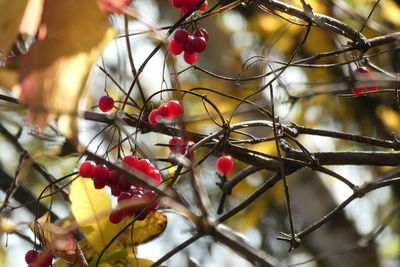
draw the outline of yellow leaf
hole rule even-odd
[[[390,129],[390,131],[394,131],[397,135],[400,131],[399,132],[400,118],[400,113],[390,108],[389,108],[382,105],[376,109],[376,114],[381,120],[384,124],[384,125]]]
[[[49,115],[68,114],[76,114],[79,99],[81,95],[91,67],[107,43],[115,36],[115,31],[109,26],[107,15],[100,11],[95,1],[66,0],[52,0],[45,3],[41,28],[45,33],[41,34],[43,39],[36,42],[32,45],[27,54],[20,57],[20,73],[18,86],[21,90],[20,102],[28,106],[30,110],[29,118],[43,127]],[[72,137],[73,133],[67,133],[67,137]]]
[[[9,50],[17,36],[21,20],[28,0],[12,0],[14,1],[6,0],[0,0],[0,9],[1,13],[0,18],[0,63],[6,59],[8,55]]]
[[[124,232],[118,240],[121,243],[126,247],[131,247],[129,246],[141,244],[149,241],[155,238],[161,234],[165,229],[167,225],[167,219],[165,215],[159,212],[153,211],[147,216],[145,220],[135,222],[133,231],[128,230]]]
[[[82,178],[78,178],[71,184],[69,197],[71,201],[71,210],[76,220],[91,246],[99,253],[117,233],[119,229],[119,226],[110,223],[108,219],[108,215],[111,210],[111,201],[105,190],[106,189],[96,190],[91,179]]]
[[[125,266],[128,267],[148,267],[152,265],[153,263],[153,261],[146,259],[130,257],[128,257],[128,265]]]

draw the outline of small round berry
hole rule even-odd
[[[178,101],[174,100],[173,101],[169,101],[167,105],[168,105],[169,115],[172,119],[172,117],[176,117],[180,115],[182,113],[182,109],[181,105]]]
[[[121,191],[127,191],[132,185],[132,183],[127,179],[125,175],[121,175],[118,182],[118,186]]]
[[[26,252],[25,257],[25,261],[27,264],[31,264],[35,262],[36,259],[38,254],[39,254],[39,252],[35,250],[30,250]]]
[[[197,60],[197,53],[189,54],[185,52],[184,55],[184,59],[187,64],[194,64]]]
[[[233,168],[233,161],[230,156],[223,156],[217,159],[216,166],[219,172],[226,174],[230,172]]]
[[[114,106],[114,101],[112,97],[108,96],[103,96],[99,99],[98,104],[98,106],[101,111],[106,112],[111,111]]]
[[[174,40],[178,43],[183,45],[184,44],[187,42],[189,34],[188,33],[185,29],[179,29],[175,32],[174,36]]]
[[[116,185],[112,185],[110,186],[111,190],[111,194],[116,197],[118,197],[121,193],[122,192],[118,185],[118,184]]]
[[[158,111],[159,110],[155,109],[153,110],[149,113],[148,120],[151,125],[156,125],[157,123],[157,118],[159,115],[158,116]]]
[[[104,178],[98,177],[95,176],[93,179],[94,186],[96,189],[100,189],[104,188],[106,184],[106,180],[102,179]]]
[[[151,169],[151,164],[149,160],[147,159],[141,159],[137,161],[136,169],[144,173],[145,174],[149,174],[152,168]]]
[[[366,90],[372,92],[377,90],[377,81],[373,80],[371,72],[366,69],[367,68],[360,67],[355,70],[354,73],[355,78],[360,81],[358,82],[360,85],[359,87],[358,85],[353,92],[356,96],[358,94],[354,91],[359,91],[361,90],[358,95],[362,93],[362,90]]]
[[[364,88],[352,88],[352,90],[353,94],[358,96],[362,94],[364,90]]]
[[[180,151],[180,147],[181,149],[185,143],[183,139],[182,141],[182,138],[178,137],[174,137],[169,140],[169,144],[173,146],[169,146],[169,148],[172,152],[176,152]]]
[[[181,8],[180,9],[183,14],[185,14],[189,12],[189,9],[185,7],[183,7]]]
[[[201,53],[206,49],[207,45],[207,43],[204,37],[195,37],[193,40],[192,44],[195,50],[195,52],[200,53]]]
[[[98,165],[95,170],[95,172],[94,177],[95,177],[104,181],[105,182],[108,178],[109,171],[107,167],[104,165]]]
[[[92,161],[86,161],[82,163],[79,168],[79,172],[80,176],[86,178],[90,178],[94,176],[96,169],[96,164]]]
[[[177,8],[181,8],[181,7],[185,6],[186,2],[186,0],[171,0],[172,5]]]
[[[193,34],[194,37],[204,37],[207,43],[209,38],[208,32],[203,28],[199,28],[201,29],[197,29]]]
[[[208,5],[208,1],[207,0],[203,2],[203,3],[198,10],[200,11],[204,11],[207,7]]]
[[[155,192],[151,191],[147,191],[143,193],[143,198],[147,200],[149,201],[147,202],[151,202],[154,201],[153,203],[148,209],[151,211],[155,210],[158,206],[157,195]]]
[[[150,172],[149,176],[151,177],[152,181],[155,185],[159,185],[161,182],[161,176],[159,172],[160,171],[154,170]]]
[[[47,267],[51,266],[53,258],[53,257],[49,250],[45,250],[41,252],[37,255],[37,256],[36,260],[33,266]]]
[[[128,192],[121,192],[120,195],[119,195],[117,200],[118,202],[119,203],[123,201],[131,198],[132,196],[132,194]]]
[[[128,168],[135,168],[136,166],[137,158],[134,156],[125,156],[122,161],[123,161],[124,166]]]
[[[117,224],[121,222],[123,217],[123,212],[119,210],[114,210],[116,211],[112,211],[109,216],[109,221],[114,224]]]
[[[118,172],[114,170],[110,170],[108,174],[107,184],[110,185],[117,185],[119,180],[120,175],[119,172]]]
[[[168,47],[168,49],[170,53],[174,55],[178,55],[182,53],[184,48],[184,46],[183,45],[178,43],[173,39],[169,42]]]
[[[158,107],[158,115],[164,118],[168,118],[169,117],[169,113],[168,106],[166,103],[163,104]]]
[[[187,41],[184,46],[183,50],[186,54],[187,53],[191,54],[195,52],[195,49],[193,45],[194,37],[195,36],[189,35]]]

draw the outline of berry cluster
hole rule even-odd
[[[233,170],[233,161],[230,156],[221,156],[221,157],[217,159],[216,164],[216,168],[217,166],[218,171],[224,174],[226,174]]]
[[[98,106],[101,111],[106,112],[111,111],[114,106],[114,99],[112,97],[108,96],[103,96],[99,99],[98,104]]]
[[[48,251],[41,251],[41,252],[34,250],[30,250],[26,252],[25,257],[25,261],[28,265],[30,267],[47,267],[51,266],[53,258],[52,254]]]
[[[171,153],[174,154],[178,153],[183,155],[187,153],[187,152],[191,147],[191,145],[185,142],[182,138],[178,137],[174,137],[169,140],[169,148]],[[193,156],[193,152],[189,154],[187,156],[190,160]]]
[[[177,8],[180,8],[181,12],[185,14],[190,10],[194,8],[196,4],[198,4],[200,0],[169,0],[169,3],[173,6]],[[204,11],[207,7],[208,5],[208,1],[207,0],[203,2],[203,4],[196,10],[200,11]]]
[[[372,79],[372,75],[371,72],[364,68],[360,67],[361,68],[357,68],[354,72],[354,76],[357,81],[361,81],[362,86],[358,86],[351,89],[354,95],[360,95],[366,90],[370,92],[376,91],[378,87],[377,88],[377,83],[376,81]]]
[[[175,100],[167,102],[161,105],[156,109],[154,109],[149,113],[148,120],[150,124],[155,125],[158,123],[162,122],[164,120],[168,120],[178,116],[182,113],[182,108],[179,102]]]
[[[104,165],[97,165],[92,161],[84,161],[79,168],[79,174],[84,178],[92,178],[95,189],[101,189],[106,186],[110,187],[112,195],[118,197],[118,209],[112,212],[109,217],[110,222],[115,224],[120,222],[124,216],[130,215],[134,216],[142,212],[143,208],[147,210],[137,219],[142,220],[152,211],[157,208],[158,205],[156,201],[157,195],[152,191],[145,189],[143,185],[139,184],[135,184],[128,180],[125,175],[121,174],[114,170],[110,170]],[[138,159],[133,156],[125,156],[122,161],[123,166],[138,173],[147,178],[149,182],[155,185],[159,185],[161,182],[161,175],[150,161],[146,159]],[[133,207],[129,207],[129,203],[134,203],[135,201],[141,199],[147,204]],[[150,207],[148,207],[148,203],[152,203]]]
[[[179,29],[174,33],[174,37],[169,43],[168,48],[170,53],[174,55],[178,55],[184,52],[183,56],[186,63],[190,64],[194,64],[197,60],[197,53],[202,53],[206,49],[208,40],[208,33],[205,29],[201,28],[194,31],[192,36],[184,29]]]

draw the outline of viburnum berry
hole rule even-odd
[[[182,112],[182,108],[180,103],[178,101],[174,100],[173,101],[169,101],[167,105],[168,105],[168,108],[170,117],[175,117],[179,116]]]
[[[179,8],[184,7],[186,4],[186,0],[171,0],[171,3],[174,7]]]
[[[116,211],[112,211],[109,216],[109,221],[114,224],[117,224],[121,222],[123,217],[123,212],[119,210],[114,210]]]
[[[150,176],[152,180],[155,185],[159,185],[161,181],[161,176],[159,172],[160,171],[154,170],[153,170],[149,173],[149,177]]]
[[[120,175],[119,172],[118,172],[114,170],[110,170],[108,174],[108,178],[106,182],[109,185],[117,185],[119,180]]]
[[[121,193],[122,192],[120,188],[119,189],[119,184],[115,184],[117,185],[110,185],[111,190],[111,194],[114,196],[118,197]]]
[[[158,111],[159,110],[155,109],[153,110],[149,113],[148,120],[151,125],[156,125],[158,123],[157,120],[158,115],[159,117],[158,112]]]
[[[169,144],[173,146],[169,146],[169,148],[171,151],[172,152],[177,152],[182,151],[179,149],[183,147],[181,146],[185,144],[185,143],[183,139],[179,137],[174,137],[169,140]]]
[[[188,33],[185,29],[179,29],[175,32],[174,36],[174,40],[178,43],[183,45],[184,44],[187,42],[189,34]]]
[[[194,37],[204,37],[207,43],[209,38],[208,32],[203,28],[199,28],[201,29],[197,29],[193,34]]]
[[[103,96],[99,99],[98,104],[98,106],[101,111],[106,112],[111,111],[114,106],[114,99],[112,97],[108,96]]]
[[[96,164],[92,161],[86,161],[82,163],[79,168],[79,172],[80,176],[86,178],[90,178],[94,176],[96,169]]]
[[[233,168],[233,161],[230,156],[223,156],[219,158],[218,159],[216,163],[217,170],[222,173],[225,174],[229,173]]]
[[[128,167],[129,168],[135,168],[136,166],[137,161],[138,161],[136,157],[134,156],[126,156],[123,158],[123,162],[124,166]]]
[[[149,203],[153,201],[154,201],[152,205],[148,208],[150,212],[151,211],[155,210],[158,206],[157,196],[155,192],[151,191],[147,191],[143,193],[143,198],[147,200],[148,200]]]
[[[207,8],[208,4],[208,1],[206,1],[208,0],[204,1],[202,5],[199,7],[198,11],[203,11]]]
[[[100,189],[104,188],[106,184],[106,180],[102,178],[96,177],[96,175],[93,179],[94,186],[96,189]]]
[[[25,257],[25,261],[27,264],[31,264],[34,263],[39,253],[38,251],[34,250],[30,250],[26,252]]]
[[[372,79],[372,75],[370,71],[369,71],[365,68],[359,67],[361,68],[357,68],[354,72],[354,76],[356,80],[357,80],[359,85],[356,85],[353,89],[352,87],[352,92],[356,95],[361,95],[365,89],[366,90],[372,92],[377,90],[377,83],[376,81]]]
[[[186,53],[187,53],[191,54],[195,52],[195,49],[193,45],[194,37],[195,36],[189,35],[187,41],[184,45],[183,51]]]
[[[192,42],[192,45],[196,53],[201,53],[206,49],[207,45],[207,43],[204,37],[195,37]]]
[[[35,262],[31,265],[34,266],[43,267],[47,267],[51,266],[53,258],[53,257],[49,250],[45,250],[40,252],[39,253],[37,256]]]
[[[151,164],[149,160],[147,159],[141,159],[137,161],[136,169],[144,173],[145,174],[149,174],[152,168],[154,169],[154,166],[151,166]]]
[[[197,53],[193,53],[191,54],[185,52],[184,55],[184,59],[187,64],[194,64],[197,60]]]
[[[177,42],[173,39],[169,41],[168,48],[169,52],[174,55],[178,55],[182,53],[184,49],[184,45],[181,44]]]
[[[97,165],[95,171],[94,177],[100,178],[102,180],[106,181],[108,178],[109,171],[107,167],[104,165]]]
[[[121,191],[127,191],[132,185],[132,183],[127,179],[125,175],[121,175],[118,182],[118,186]]]
[[[161,105],[158,108],[158,115],[164,118],[168,118],[169,116],[169,112],[168,105],[165,103]]]

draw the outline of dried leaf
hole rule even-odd
[[[80,226],[81,231],[84,233],[91,246],[99,253],[119,231],[119,226],[110,223],[108,219],[108,215],[111,209],[111,201],[105,190],[106,189],[96,190],[91,179],[78,178],[71,184],[69,197],[71,201],[71,209],[76,221]],[[111,246],[110,250],[111,252],[115,246]]]
[[[43,127],[49,115],[66,114],[75,115],[78,105],[78,100],[81,95],[89,72],[94,62],[100,54],[105,45],[115,36],[115,31],[109,26],[106,14],[99,10],[95,1],[63,0],[45,1],[42,24],[46,31],[45,38],[34,43],[26,55],[20,57],[20,68],[19,85],[21,94],[19,98],[20,102],[28,106],[30,110],[29,118],[36,122],[39,127]],[[69,132],[66,137],[72,138],[75,133]]]
[[[78,244],[72,235],[72,234],[67,231],[66,228],[60,226],[49,222],[50,217],[48,212],[37,220],[30,223],[29,226],[45,247],[51,251],[52,255],[62,258],[69,262],[76,264],[80,266],[85,266],[87,265],[86,261]]]

